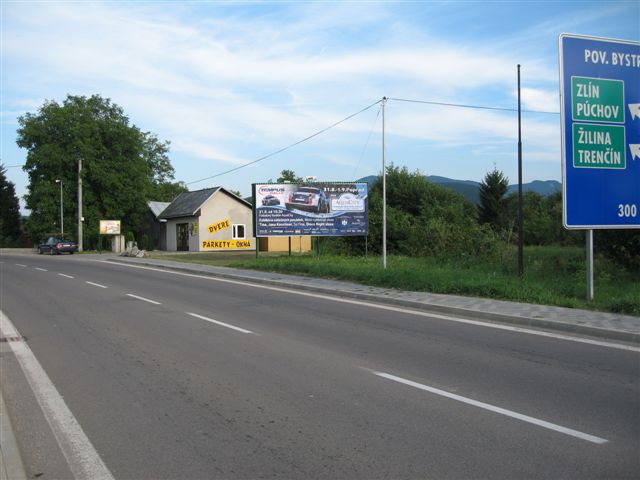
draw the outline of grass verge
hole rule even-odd
[[[525,252],[525,273],[522,279],[516,276],[516,250],[508,247],[497,260],[419,258],[388,256],[388,269],[383,269],[380,257],[312,256],[279,256],[262,254],[256,259],[254,253],[199,253],[157,256],[163,259],[247,269],[261,270],[351,281],[368,285],[406,290],[472,296],[558,306],[589,309],[640,316],[640,272],[628,272],[602,257],[596,257],[595,301],[586,301],[585,249],[570,247],[526,247]]]

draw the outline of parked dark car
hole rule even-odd
[[[289,195],[288,202],[284,203],[287,209],[296,209],[308,211],[316,213],[329,213],[330,209],[329,200],[323,190],[313,187],[300,187],[293,193]]]
[[[272,195],[268,195],[263,198],[262,203],[263,206],[276,206],[280,205],[280,200],[276,197]]]
[[[48,253],[51,255],[55,254],[66,253],[72,254],[78,251],[78,244],[75,242],[69,240],[56,237],[49,237],[45,242],[40,244],[38,248],[38,254]]]

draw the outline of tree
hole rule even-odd
[[[21,233],[21,220],[19,206],[19,201],[15,193],[15,185],[6,179],[6,168],[0,163],[0,246],[12,246],[18,243]]]
[[[278,183],[299,183],[304,182],[302,178],[297,176],[293,170],[285,169],[281,171],[280,177],[278,177],[277,182]]]
[[[58,229],[60,191],[56,179],[63,180],[64,225],[77,225],[77,191],[78,161],[82,158],[83,201],[84,231],[88,237],[97,236],[100,219],[121,219],[123,230],[135,229],[147,214],[146,202],[150,200],[165,201],[172,200],[176,193],[185,189],[184,185],[172,183],[174,172],[168,157],[169,143],[161,141],[153,134],[145,132],[130,124],[121,107],[95,94],[89,98],[82,96],[68,96],[62,104],[52,101],[46,101],[36,114],[28,113],[18,119],[19,123],[17,145],[27,150],[27,160],[23,168],[29,175],[28,193],[25,197],[26,207],[32,211],[26,228],[34,241]]]
[[[392,165],[387,168],[386,188],[387,192],[387,249],[389,253],[413,256],[426,256],[443,257],[456,256],[477,257],[495,254],[498,249],[497,237],[489,228],[478,225],[474,205],[461,195],[446,188],[428,181],[420,172],[410,173],[406,167],[400,168]],[[369,187],[369,226],[368,247],[371,252],[380,253],[382,241],[382,182],[380,177]],[[354,253],[361,253],[365,243],[357,236],[340,241]]]
[[[508,179],[504,176],[502,172],[495,169],[491,172],[487,173],[480,185],[480,203],[478,207],[478,221],[482,224],[489,224],[494,230],[499,231],[505,228],[507,224],[507,214],[505,196],[508,189]]]

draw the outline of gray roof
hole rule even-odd
[[[150,201],[148,202],[147,203],[149,208],[155,217],[158,218],[161,213],[169,206],[171,202],[162,202]]]
[[[204,189],[196,191],[182,193],[177,197],[171,203],[160,215],[160,218],[164,219],[180,217],[188,217],[195,216],[205,202],[215,193],[221,188],[219,187],[213,187],[215,188]]]

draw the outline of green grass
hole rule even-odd
[[[595,264],[595,301],[586,301],[585,249],[570,247],[526,247],[525,252],[525,273],[522,279],[517,277],[516,249],[510,247],[496,260],[415,258],[394,256],[388,256],[388,268],[384,271],[380,257],[312,256],[261,255],[257,260],[254,253],[200,253],[157,256],[164,259],[221,266],[279,272],[351,281],[367,285],[415,291],[463,295],[596,310],[640,316],[640,272],[627,272],[606,259],[597,257]]]

